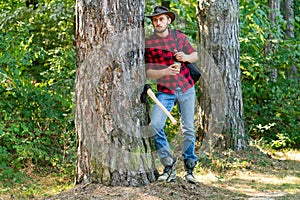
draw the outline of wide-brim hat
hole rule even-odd
[[[176,15],[175,13],[171,11],[167,8],[163,6],[156,6],[154,9],[154,13],[153,11],[152,15],[145,16],[152,19],[152,17],[157,16],[159,15],[164,14],[168,15],[171,19],[171,23],[176,19]]]

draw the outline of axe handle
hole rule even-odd
[[[176,120],[170,113],[161,103],[156,97],[154,93],[153,93],[151,89],[148,89],[147,92],[148,96],[156,103],[169,118],[174,126],[175,124],[176,126],[177,122]]]

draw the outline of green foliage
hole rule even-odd
[[[228,170],[247,169],[251,167],[253,160],[252,162],[251,156],[247,157],[243,155],[244,153],[243,151],[237,152],[234,151],[230,149],[224,151],[215,152],[211,152],[210,155],[201,155],[199,158],[199,162],[201,167],[203,168],[207,168],[214,171],[220,172],[224,172]],[[250,149],[245,150],[245,152],[251,151],[250,150]]]
[[[5,186],[10,186],[14,183],[21,183],[25,175],[21,170],[32,165],[36,170],[49,168],[56,169],[65,174],[71,175],[74,171],[75,151],[75,135],[73,117],[73,94],[75,71],[74,24],[74,2],[70,0],[40,1],[37,9],[25,6],[25,2],[11,0],[0,3],[0,8],[4,11],[0,13],[0,93],[1,97],[0,104],[0,150],[1,154],[0,169],[0,180]]]
[[[177,14],[177,21],[175,21],[175,27],[182,31],[189,37],[191,41],[196,41],[198,38],[198,27],[196,14],[197,0],[184,1],[174,0],[172,0],[170,5],[171,9]]]
[[[73,8],[74,2],[70,0],[46,1],[39,1],[38,9],[34,10],[30,7],[26,7],[19,3],[17,8],[14,1],[9,1],[0,6],[3,7],[3,11],[0,15],[0,27],[2,36],[0,42],[1,45],[0,64],[5,67],[13,67],[18,68],[20,74],[27,73],[31,74],[35,80],[41,80],[40,73],[46,71],[52,63],[53,55],[54,53],[60,56],[61,50],[72,52],[74,56],[73,40],[74,22],[74,10]],[[73,66],[67,66],[73,68]]]
[[[300,49],[300,43],[298,38],[286,38],[284,30],[285,21],[280,15],[277,20],[278,26],[273,26],[268,17],[268,8],[265,4],[256,1],[246,2],[241,2],[240,6],[240,29],[241,62],[243,89],[243,95],[245,114],[245,122],[251,137],[255,139],[261,139],[265,141],[275,148],[286,148],[288,147],[299,148],[300,142],[299,132],[300,128],[299,118],[300,114],[300,92],[299,73],[293,73],[291,67],[293,66],[300,69],[299,61]],[[272,79],[273,73],[276,68],[278,76],[275,82]],[[267,45],[272,44],[272,49],[268,54],[265,50]],[[295,32],[299,31],[299,22],[295,21]]]
[[[73,94],[75,71],[74,22],[74,0],[40,0],[36,10],[32,6],[26,7],[25,1],[17,0],[7,0],[0,3],[0,117],[0,180],[2,185],[9,187],[19,183],[23,183],[27,178],[23,170],[32,165],[35,170],[44,169],[56,170],[64,175],[72,176],[74,172],[75,150],[75,135],[73,113]],[[245,123],[251,137],[266,142],[273,148],[299,148],[300,140],[299,132],[300,128],[300,110],[299,73],[293,74],[290,69],[292,65],[299,70],[300,34],[299,2],[295,1],[295,18],[293,22],[295,27],[295,38],[285,38],[286,22],[281,15],[277,19],[278,26],[272,25],[268,18],[268,9],[266,1],[240,1],[240,39],[241,61]],[[172,26],[186,33],[193,41],[197,40],[196,6],[197,0],[187,1],[171,0],[170,7],[178,14],[179,18]],[[225,157],[203,161],[214,165],[216,169],[237,168],[246,168],[251,161],[238,159],[228,151]],[[167,123],[166,133],[172,138],[176,137],[178,127]],[[147,1],[146,13],[151,13],[154,6],[160,4],[159,0]],[[272,82],[272,73],[275,68],[278,73],[277,82]],[[273,49],[270,53],[265,53],[265,47],[272,42]],[[149,25],[151,21],[145,20]]]

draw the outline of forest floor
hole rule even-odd
[[[137,187],[123,187],[119,186],[113,187],[105,186],[97,184],[73,185],[63,185],[65,181],[57,176],[35,177],[44,190],[38,194],[22,195],[16,190],[13,190],[8,193],[4,194],[0,192],[0,199],[13,199],[74,200],[81,199],[88,200],[92,199],[95,200],[100,199],[106,200],[137,199],[141,200],[146,199],[150,200],[197,199],[215,199],[238,200],[242,199],[253,200],[277,199],[284,200],[300,200],[300,151],[272,152],[274,153],[267,152],[257,147],[251,147],[243,151],[223,153],[208,161],[200,160],[195,171],[195,175],[197,180],[197,184],[189,184],[183,178],[183,163],[179,160],[177,166],[177,180],[171,183],[159,182],[155,182],[145,186]]]

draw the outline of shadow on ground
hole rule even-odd
[[[72,200],[83,199],[100,199],[106,200],[111,199],[115,200],[132,199],[166,200],[181,199],[214,199],[241,200],[245,199],[250,200],[296,200],[300,199],[300,156],[298,151],[292,158],[287,155],[272,155],[255,147],[250,147],[246,150],[237,152],[225,153],[220,154],[208,163],[199,163],[195,173],[198,183],[194,184],[189,184],[182,178],[184,169],[181,158],[178,162],[177,169],[178,176],[176,181],[171,183],[159,182],[152,183],[146,186],[136,187],[112,187],[94,184],[78,185],[71,189],[54,196],[43,199],[48,200],[68,199]],[[224,167],[218,167],[220,160],[223,161]],[[232,166],[237,160],[240,165]],[[226,167],[226,163],[231,165]]]

